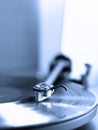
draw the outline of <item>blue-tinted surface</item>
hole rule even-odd
[[[12,75],[18,75],[22,74],[22,75],[28,72],[33,70],[34,72],[34,69],[37,70],[37,64],[38,60],[37,56],[38,48],[37,46],[39,34],[38,29],[38,10],[37,2],[34,0],[35,1],[29,0],[30,1],[24,0],[0,0],[0,75],[5,75],[3,74]],[[37,59],[33,60],[35,57],[36,54],[36,58]]]
[[[63,5],[64,0],[34,0],[0,0],[0,75],[14,75],[29,76],[35,74],[39,74],[43,75],[47,73],[49,64],[54,56],[60,51],[61,40],[61,36],[63,19]]]

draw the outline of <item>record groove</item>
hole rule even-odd
[[[23,101],[23,97],[22,100],[20,94],[19,93],[18,99],[20,95],[20,98],[20,99],[13,102],[10,102],[0,103],[0,129],[5,128],[20,128],[27,127],[38,128],[41,126],[46,126],[56,124],[63,122],[67,123],[71,121],[72,123],[67,127],[70,128],[70,126],[74,124],[75,123],[73,123],[75,119],[78,119],[77,124],[82,118],[84,115],[86,120],[86,117],[88,121],[88,113],[92,112],[93,113],[97,112],[94,110],[97,104],[95,96],[89,91],[84,89],[83,86],[72,82],[68,82],[70,83],[65,83],[68,89],[69,90],[65,91],[64,88],[60,88],[56,89],[53,95],[48,99],[39,103],[34,101],[33,92],[31,94],[31,89],[29,94],[28,88],[22,91],[23,90],[20,91],[23,95],[27,94]],[[92,116],[92,115],[89,114],[89,121]],[[8,112],[12,111],[11,112],[11,113]],[[19,91],[19,87],[18,90]]]

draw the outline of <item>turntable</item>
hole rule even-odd
[[[38,79],[27,78],[23,77],[9,77],[11,78],[6,77],[2,78],[0,82],[0,129],[25,129],[44,130],[55,129],[59,130],[60,129],[65,130],[74,129],[82,126],[87,123],[95,116],[97,109],[97,103],[95,95],[90,91],[87,85],[87,80],[89,73],[90,69],[90,65],[86,64],[87,69],[86,73],[82,76],[81,80],[75,80],[70,78],[71,66],[72,65],[71,60],[67,57],[63,55],[58,55],[53,61],[50,67],[50,72],[44,80],[43,78],[40,82]]]
[[[88,123],[91,120],[96,120],[97,102],[96,95],[89,88],[88,82],[88,78],[91,66],[88,64],[86,64],[86,71],[79,80],[75,79],[72,79],[70,75],[72,71],[72,63],[69,57],[67,57],[63,54],[57,55],[60,51],[60,45],[62,30],[63,21],[64,5],[64,0],[13,0],[0,0],[0,130],[22,129],[29,130],[60,130],[64,130],[84,128],[84,125]],[[50,60],[55,59],[52,61]]]

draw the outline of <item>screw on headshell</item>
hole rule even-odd
[[[33,85],[33,89],[35,93],[35,101],[42,101],[46,99],[52,95],[56,87],[56,86],[53,85],[58,78],[62,73],[63,70],[65,69],[65,70],[70,67],[70,62],[69,61],[71,60],[67,59],[66,60],[66,56],[64,59],[64,56],[59,57],[61,56],[58,57],[60,58],[56,58],[56,63],[54,59],[55,65],[52,70],[50,74],[46,80],[45,82],[38,84],[34,86]],[[58,87],[62,87],[66,89],[64,90],[67,90],[65,86],[62,85]]]

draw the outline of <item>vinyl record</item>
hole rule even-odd
[[[63,83],[67,86],[67,90],[66,92],[64,88],[57,88],[51,97],[41,102],[35,102],[34,97],[34,93],[32,89],[32,86],[20,87],[19,86],[15,87],[7,87],[9,86],[0,87],[0,129],[25,129],[43,130],[52,129],[62,129],[62,130],[66,128],[66,130],[69,129],[73,129],[83,125],[92,119],[96,113],[97,105],[96,99],[94,95],[91,91],[85,90],[83,86],[73,82],[69,82],[67,83]]]

